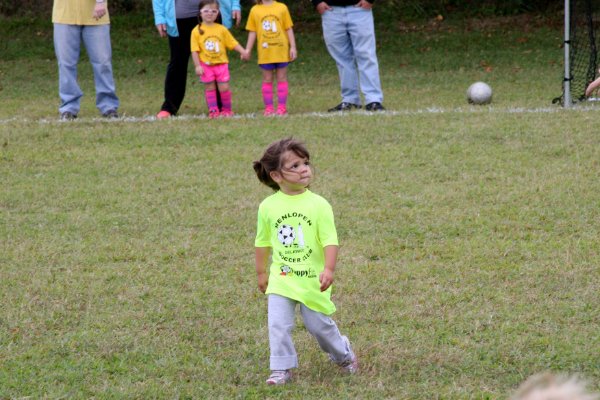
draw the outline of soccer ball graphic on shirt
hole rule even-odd
[[[277,234],[278,238],[278,239],[283,245],[287,247],[292,245],[295,239],[295,235],[293,226],[287,225],[282,225],[279,229]]]
[[[277,26],[275,21],[271,21],[266,19],[262,21],[262,26],[264,31],[276,33],[277,31]]]
[[[205,43],[205,47],[207,51],[212,52],[219,53],[219,43],[211,40],[207,40]]]

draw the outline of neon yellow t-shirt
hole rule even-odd
[[[258,4],[252,7],[247,21],[246,30],[256,32],[257,38],[258,64],[281,63],[290,61],[289,52],[289,41],[286,31],[292,27],[293,25],[289,11],[286,5],[275,1],[270,5]]]
[[[235,46],[239,44],[226,27],[216,22],[210,26],[202,25],[201,28],[205,34],[200,34],[198,25],[192,30],[191,37],[191,51],[199,53],[200,60],[206,64],[213,65],[228,63],[228,59],[226,50],[232,50]]]
[[[327,315],[333,314],[336,309],[331,299],[331,287],[324,292],[320,291],[319,275],[324,269],[324,246],[338,245],[337,236],[332,208],[326,200],[318,195],[306,190],[303,194],[291,196],[279,191],[265,199],[259,206],[255,247],[272,247],[272,263],[270,268],[267,294],[273,293],[301,302],[309,308]]]

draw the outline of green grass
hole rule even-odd
[[[403,30],[379,26],[378,46],[388,113],[333,116],[316,114],[339,101],[335,66],[324,50],[318,26],[297,26],[301,59],[290,70],[290,117],[280,120],[252,116],[261,109],[257,66],[232,60],[232,84],[237,118],[217,121],[193,117],[205,113],[200,86],[191,79],[181,118],[161,122],[150,119],[160,105],[167,53],[166,42],[156,37],[150,18],[113,18],[115,73],[125,119],[114,121],[97,120],[89,65],[80,64],[84,101],[80,118],[72,123],[56,123],[58,103],[51,26],[47,21],[3,21],[0,68],[0,398],[319,398],[504,399],[530,374],[547,370],[582,374],[600,391],[599,351],[600,225],[599,140],[596,106],[563,110],[549,103],[560,92],[561,56],[559,28],[541,23],[525,31],[492,26],[474,30],[457,21],[446,22],[442,29]],[[294,335],[301,363],[294,384],[278,389],[262,384],[269,373],[265,299],[256,288],[253,260],[253,242],[257,204],[271,192],[256,181],[251,165],[269,142],[290,134],[307,141],[318,173],[312,189],[332,202],[342,245],[333,296],[339,311],[334,316],[341,330],[350,337],[361,360],[361,374],[347,378],[334,368],[299,323]],[[496,91],[491,107],[470,107],[463,98],[467,86],[475,80],[487,80]]]

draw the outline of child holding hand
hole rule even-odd
[[[199,4],[199,24],[193,30],[191,36],[191,50],[196,74],[205,85],[205,96],[209,112],[209,117],[214,118],[220,116],[228,117],[233,115],[232,108],[232,98],[229,84],[230,78],[226,49],[234,50],[240,53],[242,59],[248,59],[248,53],[235,39],[226,27],[215,22],[219,12],[219,4],[217,0],[201,0]],[[222,111],[219,112],[216,90],[218,86],[222,102]]]
[[[255,259],[259,290],[268,295],[268,320],[271,374],[266,383],[272,385],[285,384],[292,379],[291,369],[299,365],[291,334],[295,320],[295,309],[298,304],[306,328],[316,339],[321,349],[327,353],[330,359],[350,374],[358,371],[358,362],[347,337],[341,335],[335,323],[329,316],[337,310],[330,298],[338,250],[338,240],[331,206],[326,200],[307,189],[313,177],[308,149],[302,144],[290,137],[273,143],[269,146],[260,160],[254,162],[253,166],[259,180],[276,191],[259,205],[255,246]],[[271,256],[270,269],[268,263]]]
[[[293,25],[289,11],[286,5],[273,0],[257,0],[257,4],[251,8],[246,27],[249,32],[246,48],[249,54],[257,40],[258,63],[262,71],[263,82],[262,87],[262,95],[265,108],[264,116],[279,115],[286,115],[288,90],[287,69],[288,64],[296,59],[297,53],[294,33],[292,27]],[[276,77],[277,83],[277,92],[278,106],[275,112],[273,101],[273,82]]]

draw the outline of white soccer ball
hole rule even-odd
[[[278,240],[285,246],[289,246],[293,244],[295,237],[294,232],[294,228],[291,226],[287,225],[283,225],[279,228],[278,233]]]
[[[492,99],[492,91],[491,87],[487,84],[483,82],[476,82],[469,86],[467,93],[467,99],[470,104],[476,104],[478,105],[491,103]]]

